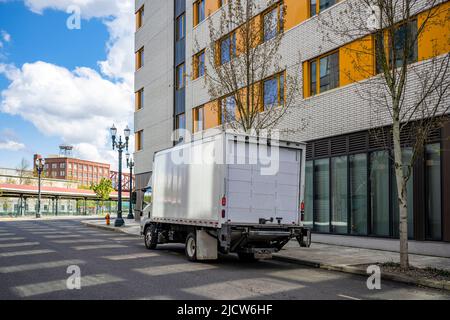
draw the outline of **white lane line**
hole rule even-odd
[[[23,240],[26,238],[22,237],[13,237],[11,238],[0,238],[0,241],[14,241]]]
[[[62,260],[60,261],[53,261],[41,263],[18,265],[4,267],[0,267],[0,273],[10,273],[28,271],[44,269],[48,269],[62,267],[67,267],[71,265],[78,265],[83,264],[86,262],[82,260]]]
[[[1,248],[11,248],[15,247],[30,246],[35,246],[41,244],[38,242],[23,242],[21,243],[9,243],[3,244],[2,243]]]
[[[95,245],[77,246],[72,248],[79,251],[86,250],[108,249],[119,248],[127,248],[127,246],[116,244],[112,244],[108,245]]]
[[[0,233],[0,237],[7,236],[13,236],[17,234],[13,233]]]
[[[64,280],[59,280],[32,284],[19,286],[14,287],[13,290],[21,297],[29,297],[49,293],[61,291],[68,290],[67,285],[67,279],[62,279]],[[106,274],[95,274],[97,275],[81,276],[81,288],[95,286],[112,283],[123,281],[123,279],[110,275]]]
[[[157,253],[139,253],[137,254],[122,255],[108,256],[103,256],[102,258],[114,261],[128,260],[144,258],[155,257],[157,257],[161,255]]]
[[[71,239],[69,240],[53,240],[54,243],[62,244],[66,244],[89,243],[98,243],[100,242],[105,243],[105,240],[103,239]]]
[[[44,235],[45,238],[50,239],[54,239],[75,238],[79,238],[82,236],[80,235]]]
[[[345,295],[339,294],[338,297],[339,297],[351,300],[356,300],[358,301],[363,300],[358,298]]]
[[[9,257],[27,255],[34,255],[50,253],[56,252],[54,250],[44,249],[42,250],[35,250],[21,251],[2,253],[0,253],[0,257]]]
[[[133,269],[133,270],[146,275],[155,276],[182,273],[204,271],[218,268],[214,265],[202,264],[198,264],[186,263],[184,264],[178,264],[161,266],[155,267],[151,267],[139,269]]]

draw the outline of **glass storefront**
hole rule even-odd
[[[399,238],[399,211],[394,162],[391,154],[387,151],[373,151],[312,160],[306,162],[305,219],[305,225],[320,233],[346,234],[367,236],[388,237]],[[427,145],[424,154],[425,160],[423,169],[425,180],[425,186],[421,187],[424,192],[426,229],[425,233],[428,240],[442,240],[442,224],[441,181],[442,177],[441,160],[441,143]],[[407,183],[408,231],[409,237],[413,239],[415,227],[414,210],[414,196],[418,192],[414,185],[416,181],[414,174],[413,169],[410,178]],[[412,149],[404,149],[403,157],[404,163],[409,163],[412,157]]]
[[[351,212],[350,216],[351,222],[351,234],[358,235],[367,235],[367,196],[367,154],[357,154],[349,156],[350,176],[350,200]]]
[[[433,144],[426,147],[426,199],[426,238],[430,240],[442,240],[442,227],[441,220],[442,222],[441,201],[441,159],[440,144]]]
[[[330,232],[330,189],[329,185],[330,179],[330,174],[329,159],[315,160],[314,171],[314,227],[315,231],[324,232]]]

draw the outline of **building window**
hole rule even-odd
[[[72,170],[72,163],[69,163],[68,165],[68,169],[71,170]]]
[[[285,87],[284,78],[284,73],[282,73],[264,81],[263,84],[263,94],[264,110],[269,110],[275,107],[280,107],[278,106],[284,105]]]
[[[65,167],[65,163],[60,163],[60,169],[64,169]]]
[[[183,63],[176,67],[176,89],[179,90],[185,87],[185,64]]]
[[[263,16],[263,31],[264,41],[268,41],[276,37],[280,33],[281,33],[283,28],[282,23],[282,7],[279,3],[278,5],[267,12]]]
[[[193,78],[195,79],[204,76],[205,72],[205,50],[202,50],[202,51],[195,55],[194,58],[194,73]]]
[[[136,132],[135,137],[135,149],[136,151],[140,151],[143,150],[143,130]],[[104,171],[106,171],[105,169]],[[106,172],[105,173],[106,175]]]
[[[441,196],[441,148],[440,144],[434,144],[430,145],[427,145],[425,150],[426,156],[426,166],[425,170],[426,180],[426,237],[430,240],[442,240],[442,218],[441,211],[442,213],[441,204],[442,203]]]
[[[144,66],[144,47],[143,47],[137,51],[136,54],[136,70],[138,70]]]
[[[232,95],[225,98],[221,99],[221,124],[224,124],[229,123],[235,121],[236,117],[236,104],[235,99],[233,95]]]
[[[230,62],[232,58],[236,56],[236,35],[234,32],[224,37],[220,42],[220,63],[223,64]]]
[[[313,161],[307,161],[306,164],[306,173],[305,177],[306,181],[305,188],[305,211],[304,224],[306,227],[313,228],[313,200],[314,202],[313,193],[314,195],[313,189],[314,191],[313,184],[313,178],[314,166]]]
[[[371,192],[370,196],[371,212],[371,231],[373,235],[382,236],[390,236],[389,209],[389,163],[390,159],[388,151],[378,151],[370,154],[370,177],[371,181],[370,188]]]
[[[186,129],[186,118],[184,113],[183,113],[176,116],[176,129]]]
[[[135,97],[135,104],[136,112],[144,107],[144,88],[142,88],[142,89],[136,92]]]
[[[349,187],[350,195],[350,216],[351,220],[350,229],[351,234],[358,235],[367,235],[367,199],[368,201],[367,192],[368,188],[367,181],[367,154],[356,154],[349,157],[350,179],[349,178],[350,188]]]
[[[205,1],[207,0],[196,0],[198,1],[194,2],[194,26],[198,25],[198,24],[204,20],[205,20]]]
[[[329,233],[330,229],[330,180],[330,172],[329,159],[321,159],[315,161],[314,166],[314,187],[315,191],[314,198],[314,229],[319,232]]]
[[[347,198],[348,192],[348,160],[346,155],[341,157],[336,157],[331,159],[331,199],[332,203],[331,208],[331,218],[332,216],[331,224],[333,233],[344,234],[348,233],[348,202]]]
[[[52,169],[57,169],[57,164],[55,163],[52,164]]]
[[[387,59],[390,65],[394,65],[397,67],[401,67],[403,63],[403,57],[405,45],[409,49],[407,61],[407,65],[418,61],[418,57],[417,24],[417,20],[413,20],[408,23],[403,23],[397,27],[394,33],[394,39],[392,42],[394,46],[389,48],[388,56]],[[377,59],[376,64],[377,73],[381,73],[383,70],[379,57],[381,56],[377,52],[383,52],[385,49],[385,43],[391,43],[390,41],[386,41],[386,35],[385,30],[377,33],[375,37],[376,49],[376,55]]]
[[[204,130],[205,129],[204,124],[204,106],[193,109],[193,128],[194,132],[199,132]]]
[[[180,41],[180,40],[184,39],[185,35],[185,14],[181,14],[176,20],[176,41]]]
[[[142,6],[136,13],[136,30],[137,30],[142,27],[144,19],[144,6]]]
[[[73,164],[73,169],[76,170],[77,170],[77,164]]]
[[[310,95],[314,95],[325,92],[332,89],[339,87],[339,54],[340,53],[337,52],[315,59],[310,62]]]
[[[60,176],[63,177],[65,176],[65,172],[64,171],[60,171]]]
[[[332,6],[338,2],[340,0],[310,0],[310,16],[312,17],[324,10]]]

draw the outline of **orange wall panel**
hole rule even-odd
[[[339,49],[340,81],[340,86],[342,86],[374,76],[375,72],[374,40],[372,36],[367,36],[352,42],[344,46]]]
[[[204,108],[204,113],[205,129],[208,129],[216,127],[220,125],[219,120],[220,113],[219,115],[218,101],[212,101],[214,102],[207,103]]]
[[[286,6],[286,11],[284,29],[286,31],[294,27],[309,18],[309,0],[285,0],[284,2]]]
[[[447,2],[432,9],[430,17],[427,21],[428,11],[418,15],[418,27],[419,29],[426,23],[424,28],[419,37],[418,42],[418,57],[419,61],[426,60],[436,56],[450,52],[450,2]]]

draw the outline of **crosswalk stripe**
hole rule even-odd
[[[71,265],[78,265],[83,264],[86,262],[82,260],[62,260],[60,261],[53,261],[41,263],[18,265],[4,267],[0,267],[0,273],[10,273],[28,271],[43,269],[46,269],[62,267],[67,267]]]
[[[30,246],[35,246],[41,244],[38,242],[24,242],[20,243],[3,243],[1,246],[1,248],[11,248],[15,247]]]
[[[32,255],[43,254],[56,252],[54,250],[44,249],[41,250],[34,250],[22,251],[8,252],[4,253],[0,253],[0,257],[11,257],[15,256]]]

